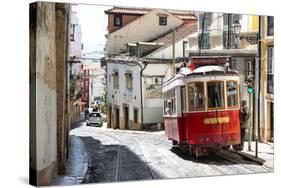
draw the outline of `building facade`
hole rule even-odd
[[[274,132],[274,16],[259,16],[261,26],[260,27],[261,41],[260,45],[261,45],[261,73],[261,80],[260,84],[261,88],[261,95],[260,93],[261,99],[260,101],[261,105],[261,122],[260,137],[261,141],[269,142],[269,141],[273,142]]]
[[[80,23],[79,25],[79,20],[76,12],[72,11],[71,13],[70,22],[70,28],[69,47],[69,61],[74,62],[69,65],[71,65],[70,69],[71,73],[70,72],[72,78],[76,79],[76,77],[81,75],[82,62],[81,61],[82,43],[81,38],[82,40],[82,29]]]
[[[227,58],[230,66],[238,71],[240,75],[240,95],[241,101],[244,100],[248,101],[248,105],[250,106],[251,122],[249,126],[252,126],[252,134],[258,136],[260,141],[269,141],[273,140],[273,123],[274,111],[273,88],[274,62],[273,64],[274,46],[274,38],[273,17],[267,16],[244,15],[220,13],[199,13],[198,32],[188,37],[189,45],[190,45],[186,53],[191,57],[195,58],[199,56],[212,57],[217,57],[222,56]],[[248,81],[252,76],[254,84],[254,90],[253,94],[249,94],[247,90]],[[240,29],[239,33],[234,33],[234,28],[237,23]],[[252,96],[252,100],[250,100],[250,96]],[[254,130],[258,130],[257,134]]]
[[[175,28],[188,21],[192,23],[196,22],[196,18],[193,12],[187,11],[183,12],[177,16],[175,16],[166,10],[160,9],[154,9],[147,11],[147,13],[141,16],[130,19],[125,25],[120,23],[118,27],[114,27],[114,23],[118,21],[111,23],[110,21],[112,17],[121,17],[118,19],[121,19],[129,13],[134,15],[138,12],[143,11],[143,9],[126,8],[126,12],[118,10],[117,14],[114,8],[105,12],[109,17],[109,33],[107,36],[107,43],[106,47],[108,55],[115,55],[126,51],[128,43],[132,43],[148,41],[160,36],[165,33]],[[187,19],[181,19],[179,15],[180,15]]]
[[[112,128],[129,129],[152,129],[159,128],[163,121],[163,100],[161,87],[166,75],[172,76],[173,40],[173,31],[175,34],[174,40],[175,46],[175,58],[183,58],[185,52],[184,48],[187,42],[187,36],[191,33],[198,29],[194,23],[190,29],[189,25],[196,21],[196,16],[189,14],[190,22],[180,19],[166,10],[156,9],[148,12],[114,31],[108,35],[107,47],[109,54],[105,61],[107,72],[107,83],[108,127]],[[112,39],[115,36],[120,36],[116,42],[113,46]],[[136,12],[136,9],[127,9],[126,15],[130,11]],[[165,18],[164,24],[159,20]],[[185,14],[190,13],[186,10]]]

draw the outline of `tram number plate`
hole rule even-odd
[[[230,122],[230,118],[228,117],[220,117],[218,118],[205,118],[203,121],[204,124],[223,124],[228,123]]]

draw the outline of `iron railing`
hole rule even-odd
[[[198,35],[198,39],[199,49],[210,49],[210,33],[208,32],[206,32]]]

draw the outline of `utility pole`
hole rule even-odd
[[[175,30],[173,30],[173,43],[172,56],[173,72],[174,76],[176,74],[175,59]]]
[[[254,84],[253,86],[254,79],[253,75],[249,75],[247,80],[248,84],[248,88],[247,89],[249,96],[249,122],[250,120],[249,125],[250,123],[249,127],[249,131],[248,144],[248,151],[251,151],[251,147],[252,135],[252,129],[253,125],[252,121],[253,117],[253,107],[252,109],[253,102],[253,98]]]
[[[261,32],[262,28],[261,23],[262,23],[261,18],[261,16],[259,16],[259,22],[258,39],[258,84],[257,82],[258,88],[258,123],[255,127],[255,136],[256,148],[255,153],[256,159],[258,156],[258,147],[259,131],[261,120],[261,87]]]

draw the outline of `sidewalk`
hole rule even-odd
[[[80,139],[80,138],[70,134],[69,139],[69,157],[66,163],[66,174],[64,175],[59,176],[54,179],[52,185],[68,185],[81,184],[83,181],[85,176],[88,169],[88,160],[86,152],[83,143]]]
[[[262,161],[263,165],[272,170],[274,169],[274,143],[258,143],[258,160]],[[248,151],[248,141],[245,141],[244,144],[244,150],[239,153],[243,154],[243,153],[245,154],[253,159],[256,159],[255,154],[256,147],[256,143],[255,142],[251,142],[251,151]]]

